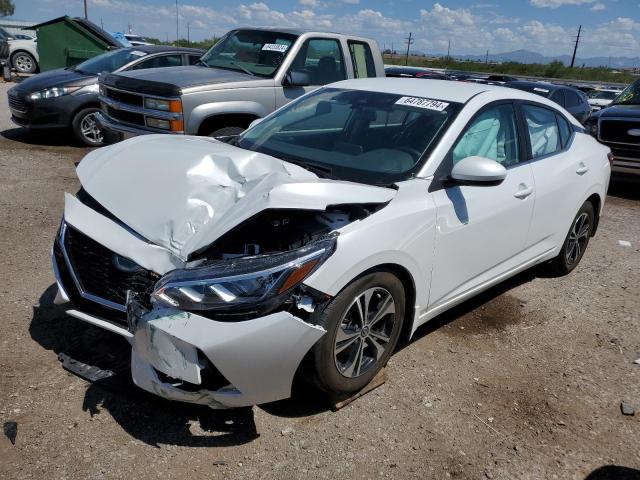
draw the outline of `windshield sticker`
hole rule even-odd
[[[440,112],[446,109],[450,104],[445,102],[426,98],[414,97],[402,97],[394,103],[397,105],[411,106],[425,109],[438,111]]]
[[[265,51],[273,51],[283,53],[285,53],[288,48],[288,45],[278,44],[268,43],[263,45],[262,50]]]
[[[135,50],[133,51],[131,51],[130,54],[134,56],[139,56],[139,57],[147,55],[146,54],[146,53],[141,51]]]
[[[549,93],[549,90],[548,89],[538,88],[536,87],[532,90],[539,92],[545,93]]]

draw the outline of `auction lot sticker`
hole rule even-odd
[[[412,106],[425,109],[439,111],[441,112],[449,106],[449,103],[431,99],[418,97],[406,97],[402,97],[394,103],[398,105]]]
[[[283,53],[288,49],[288,45],[268,43],[263,45],[262,50],[265,51],[273,51]]]

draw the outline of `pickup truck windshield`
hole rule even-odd
[[[83,62],[73,68],[73,70],[90,75],[97,75],[103,72],[113,72],[118,69],[131,62],[147,55],[147,53],[135,48],[125,48],[111,51],[97,56]]]
[[[304,167],[321,176],[364,183],[386,185],[409,178],[421,168],[423,158],[433,148],[460,108],[459,104],[428,98],[428,89],[425,89],[425,97],[410,97],[401,95],[366,91],[324,88],[298,100],[244,132],[235,143],[238,147],[267,154]]]
[[[627,87],[612,103],[612,105],[640,105],[640,80],[637,80],[632,84]]]
[[[206,66],[240,71],[251,75],[269,78],[273,76],[288,53],[291,46],[298,36],[279,32],[255,30],[237,30],[230,32],[208,51],[204,55],[199,61]]]

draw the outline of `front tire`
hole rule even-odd
[[[551,268],[559,275],[565,275],[571,272],[579,263],[588,245],[590,239],[593,233],[595,222],[595,215],[594,208],[591,202],[585,202],[576,215],[574,219],[558,256],[551,261]]]
[[[37,63],[35,59],[32,55],[27,52],[20,51],[13,54],[11,61],[12,66],[18,73],[27,74],[35,73],[38,67]]]
[[[235,126],[226,126],[228,127],[219,128],[208,134],[208,136],[212,137],[216,137],[233,136],[241,134],[246,128]]]
[[[76,114],[72,122],[72,126],[73,132],[76,138],[85,145],[93,147],[98,147],[105,144],[105,131],[98,126],[95,115],[95,114],[101,110],[93,107],[84,109]]]
[[[386,272],[375,272],[357,279],[340,292],[322,314],[320,324],[328,331],[312,349],[313,373],[317,386],[329,393],[340,395],[353,393],[365,387],[387,363],[397,344],[402,328],[405,310],[405,293],[401,281],[393,274]]]

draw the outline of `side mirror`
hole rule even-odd
[[[450,178],[457,183],[469,185],[495,185],[500,183],[506,178],[507,172],[504,166],[493,160],[487,158],[476,156],[472,156],[463,159],[456,163],[452,170]]]
[[[289,86],[293,87],[300,86],[307,86],[311,85],[311,79],[309,74],[305,72],[290,70],[286,75],[283,82],[284,86]]]

